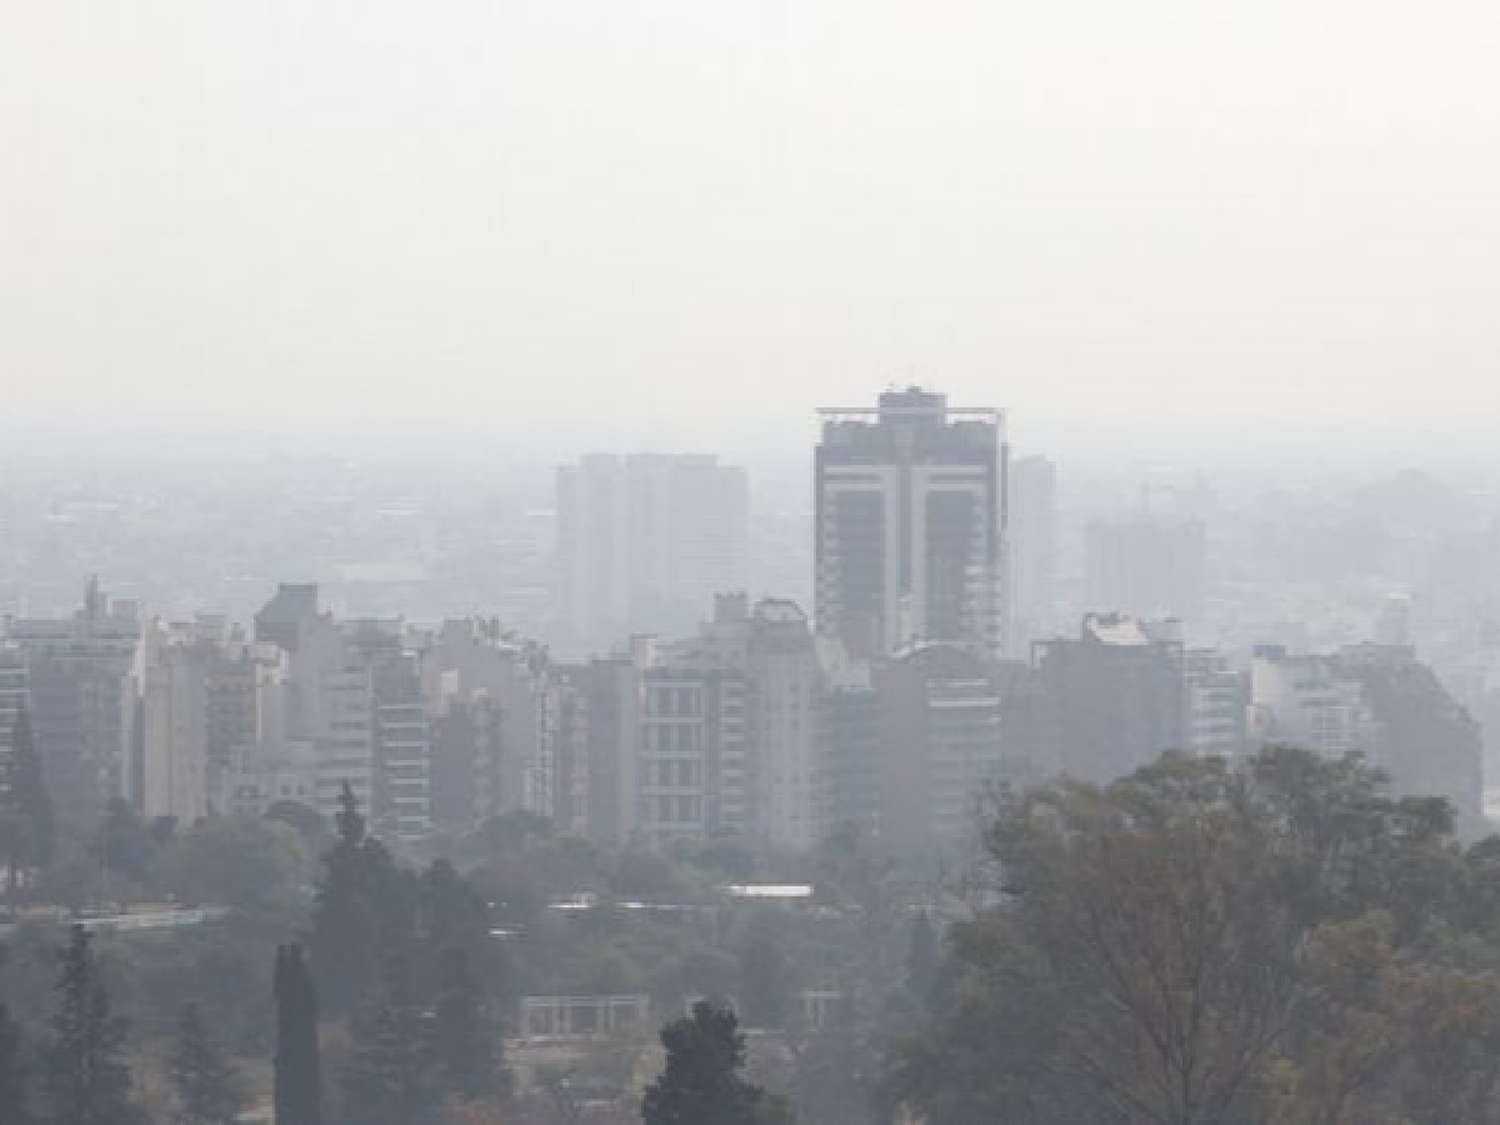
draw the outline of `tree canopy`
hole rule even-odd
[[[953,928],[932,1017],[894,1051],[888,1076],[894,1098],[947,1125],[1078,1120],[1185,1125],[1263,1122],[1333,1125],[1500,1120],[1494,1095],[1500,1071],[1500,992],[1471,940],[1497,933],[1495,848],[1462,849],[1454,842],[1452,812],[1440,801],[1392,798],[1382,775],[1354,757],[1333,761],[1277,747],[1242,765],[1174,753],[1104,789],[1067,781],[1003,800],[985,836],[997,892],[990,906]]]

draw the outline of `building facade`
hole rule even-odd
[[[890,655],[918,643],[955,643],[985,657],[999,656],[1003,641],[1002,585],[1006,534],[1007,452],[1002,415],[997,411],[950,408],[944,395],[915,388],[884,393],[874,409],[824,409],[815,460],[816,623],[820,634],[840,639],[856,656]]]
[[[138,607],[133,602],[112,602],[94,581],[89,583],[82,608],[68,619],[24,619],[12,623],[9,636],[22,653],[28,669],[33,737],[60,823],[91,824],[103,816],[112,800],[119,798],[140,806],[141,690],[144,670],[143,627]]]
[[[716,593],[745,588],[748,578],[748,485],[745,470],[720,464],[715,457],[690,455],[593,455],[558,470],[556,486],[558,529],[556,578],[559,618],[569,645],[579,651],[606,651],[637,632],[681,636],[693,628]]]

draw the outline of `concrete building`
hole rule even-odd
[[[273,750],[283,735],[277,716],[278,689],[285,677],[284,661],[274,646],[255,646],[236,626],[210,650],[205,677],[206,783],[210,808],[221,811],[243,807],[241,802],[248,794],[236,793],[241,779],[254,774],[263,753]]]
[[[1106,784],[1155,759],[1161,752],[1185,746],[1187,707],[1182,670],[1182,642],[1175,628],[1164,629],[1118,613],[1086,615],[1078,637],[1047,640],[1035,646],[1034,657],[1046,697],[1045,735],[1051,768],[1083,780]]]
[[[1397,794],[1444,797],[1453,805],[1462,828],[1470,833],[1483,827],[1483,741],[1479,725],[1438,680],[1432,669],[1417,660],[1411,648],[1373,644],[1348,647],[1332,654],[1292,654],[1279,647],[1266,646],[1256,651],[1252,672],[1252,735],[1257,744],[1287,744],[1331,756],[1359,753],[1388,774]]]
[[[880,835],[887,840],[917,843],[959,839],[975,831],[985,796],[1004,780],[1004,752],[1000,696],[986,663],[967,650],[951,645],[927,645],[876,667],[875,677],[879,711],[878,729],[880,772]]]
[[[1369,754],[1374,763],[1388,773],[1395,791],[1402,794],[1444,797],[1453,805],[1461,831],[1472,837],[1491,831],[1483,817],[1483,739],[1480,725],[1409,647],[1371,644],[1343,648],[1339,658],[1348,675],[1362,686],[1374,729]]]
[[[744,589],[748,580],[748,489],[746,473],[707,456],[642,455],[620,456],[594,455],[557,471],[557,594],[559,615],[569,644],[580,652],[607,650],[634,633],[682,634],[695,627],[704,608],[719,591]]]
[[[749,826],[750,787],[748,777],[750,684],[744,671],[692,665],[650,667],[644,674],[639,746],[636,833],[653,842],[744,832]]]
[[[1373,718],[1362,685],[1350,677],[1336,656],[1325,654],[1294,654],[1279,646],[1260,646],[1255,652],[1251,668],[1251,703],[1250,734],[1255,746],[1286,744],[1332,757],[1367,750],[1372,740]]]
[[[505,812],[502,789],[504,747],[501,715],[497,703],[482,693],[463,698],[447,697],[432,722],[432,816],[436,829],[460,835]]]
[[[10,638],[23,654],[28,669],[33,735],[60,824],[89,825],[103,816],[111,799],[124,798],[140,808],[140,702],[143,673],[143,628],[139,608],[132,602],[110,602],[95,580],[90,580],[82,607],[69,619],[22,619],[11,623]]]
[[[407,839],[420,839],[432,831],[431,790],[431,738],[422,687],[419,654],[407,646],[402,621],[366,619],[344,623],[344,637],[349,647],[368,668],[374,729],[374,793],[371,822],[377,832]]]
[[[1010,482],[1009,548],[1006,586],[1008,609],[1006,625],[1007,652],[1024,660],[1033,642],[1054,635],[1058,626],[1057,587],[1057,475],[1055,463],[1043,456],[1017,458],[1011,463]]]
[[[659,647],[658,665],[681,672],[693,670],[740,678],[745,682],[745,830],[786,847],[808,847],[814,842],[814,795],[817,773],[817,715],[821,673],[815,640],[806,615],[794,602],[767,598],[751,606],[745,594],[721,594],[715,600],[715,615],[692,638]]]
[[[1086,609],[1096,613],[1123,613],[1145,620],[1172,619],[1192,623],[1202,620],[1205,588],[1205,536],[1203,524],[1195,520],[1172,520],[1143,517],[1134,519],[1094,521],[1086,531],[1085,588]]]
[[[212,647],[187,634],[157,625],[147,633],[142,711],[142,758],[139,811],[146,818],[171,818],[182,824],[192,824],[207,814],[209,793],[207,759],[208,729],[208,676]]]
[[[475,619],[446,621],[426,643],[423,662],[423,689],[430,714],[445,714],[454,702],[486,698],[499,716],[502,751],[496,789],[501,811],[525,810],[549,817],[554,813],[555,754],[561,697],[565,686],[561,670],[543,647],[508,634],[494,619]]]
[[[13,646],[0,642],[0,795],[10,792],[10,772],[15,750],[16,729],[21,716],[29,707],[29,691],[26,665],[22,653]]]
[[[588,787],[586,834],[592,841],[617,846],[628,843],[635,831],[638,813],[641,718],[647,660],[624,654],[591,660],[586,664],[568,666],[564,672],[586,716],[584,753],[587,761]]]
[[[815,794],[815,834],[819,840],[850,830],[861,835],[873,835],[879,832],[881,812],[880,763],[880,706],[872,678],[870,662],[851,663],[830,661],[818,712],[819,748]]]
[[[1186,650],[1181,656],[1184,714],[1182,748],[1201,754],[1235,758],[1243,754],[1248,748],[1249,677],[1232,666],[1226,656],[1211,650]]]
[[[317,586],[283,585],[256,617],[256,640],[279,648],[286,662],[283,739],[270,755],[282,779],[272,790],[292,785],[306,789],[309,779],[298,772],[310,758],[313,764],[311,803],[323,817],[336,815],[342,790],[346,782],[367,813],[375,806],[377,765],[375,693],[371,665],[357,649],[349,644],[339,624],[319,607]]]
[[[983,657],[999,656],[1003,640],[1002,583],[1006,528],[1007,454],[1002,415],[997,411],[950,408],[944,395],[914,387],[881,394],[877,408],[824,409],[815,466],[816,617],[819,634],[837,638],[856,656],[891,655],[918,643],[956,643]]]

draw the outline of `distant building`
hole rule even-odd
[[[499,775],[491,783],[499,813],[522,810],[549,817],[556,816],[560,794],[556,791],[560,707],[568,686],[562,667],[553,661],[544,647],[511,635],[494,620],[478,618],[446,621],[427,642],[423,662],[424,693],[430,713],[445,714],[456,704],[486,699],[500,721]]]
[[[716,592],[744,589],[748,579],[748,483],[743,469],[721,465],[713,456],[639,455],[593,455],[557,471],[556,493],[558,518],[556,575],[559,614],[570,644],[581,650],[600,650],[637,633],[682,634],[693,628]]]
[[[147,633],[142,710],[142,755],[139,812],[149,818],[171,818],[182,824],[192,824],[208,813],[208,678],[212,653],[210,645],[198,643],[193,636],[158,626]]]
[[[1091,522],[1086,531],[1086,601],[1088,610],[1099,613],[1125,613],[1142,619],[1196,622],[1202,619],[1204,601],[1205,537],[1203,525],[1196,521],[1141,518]]]
[[[649,669],[644,677],[639,750],[636,832],[654,842],[745,832],[749,823],[749,683],[744,670],[669,665]]]
[[[1408,647],[1369,644],[1348,647],[1335,654],[1292,654],[1271,645],[1258,650],[1253,664],[1252,735],[1259,744],[1288,744],[1332,756],[1357,752],[1389,774],[1396,793],[1444,797],[1453,805],[1463,829],[1472,833],[1483,826],[1483,741],[1480,726]]]
[[[374,789],[371,809],[372,823],[379,832],[410,839],[419,839],[431,833],[431,738],[422,689],[419,655],[406,644],[404,624],[399,620],[364,620],[344,622],[344,637],[351,651],[359,655],[368,669],[374,725]]]
[[[280,738],[267,748],[266,765],[280,776],[275,789],[311,790],[309,803],[327,819],[337,815],[342,788],[347,784],[368,816],[374,807],[377,769],[375,697],[371,665],[347,640],[338,622],[320,609],[317,587],[283,585],[256,617],[256,639],[280,650],[286,662]],[[298,772],[310,765],[311,777]]]
[[[588,778],[586,835],[597,842],[617,846],[627,843],[634,832],[638,814],[637,801],[645,663],[628,654],[593,659],[586,664],[570,666],[564,670],[585,715],[583,752],[586,758]]]
[[[813,794],[816,770],[817,700],[821,675],[815,642],[806,613],[793,602],[767,598],[751,606],[745,594],[723,594],[715,599],[715,615],[694,637],[658,647],[660,665],[678,669],[692,668],[742,674],[747,684],[746,830],[784,846],[805,847],[813,843]]]
[[[1000,788],[1037,783],[1045,776],[1038,756],[1045,744],[1037,736],[1040,712],[1038,682],[1032,669],[1019,663],[985,661],[957,645],[929,645],[871,662],[843,660],[836,650],[829,655],[819,715],[820,733],[815,807],[817,840],[852,831],[890,842],[921,845],[960,839],[973,832],[987,802]]]
[[[102,818],[111,800],[122,797],[140,808],[140,708],[143,673],[143,628],[138,607],[133,602],[110,602],[95,580],[90,581],[82,608],[69,619],[22,619],[11,624],[10,637],[23,654],[28,668],[33,734],[54,805],[63,824],[87,825]]]
[[[985,800],[1005,778],[1005,760],[1000,693],[989,666],[972,653],[953,645],[928,645],[878,666],[875,672],[879,711],[880,834],[885,840],[912,842],[959,839],[976,831]]]
[[[460,834],[471,830],[506,811],[501,787],[504,749],[501,714],[497,703],[484,694],[447,700],[432,722],[432,817],[437,830]]]
[[[1248,676],[1232,665],[1226,656],[1211,650],[1185,650],[1181,657],[1184,715],[1182,748],[1200,754],[1236,758],[1246,752],[1248,733],[1247,726],[1250,697]]]
[[[816,834],[820,840],[848,830],[864,836],[879,833],[882,806],[880,778],[880,700],[874,686],[870,661],[841,665],[829,671],[819,710],[819,750],[814,803]]]
[[[982,657],[999,656],[1003,639],[1002,582],[1006,526],[1007,448],[1000,411],[950,408],[944,395],[914,387],[881,394],[877,408],[824,409],[815,466],[816,617],[819,634],[840,640],[856,657],[897,654],[917,643],[957,644]]]
[[[1008,617],[1006,625],[1008,651],[1024,658],[1032,642],[1055,634],[1057,623],[1057,474],[1055,464],[1046,457],[1034,456],[1013,460],[1010,473],[1009,556],[1007,573]]]
[[[1162,751],[1186,747],[1188,707],[1182,669],[1183,645],[1174,628],[1151,625],[1121,614],[1090,614],[1085,617],[1079,636],[1040,642],[1035,649],[1035,659],[1046,697],[1045,737],[1050,744],[1049,756],[1055,769],[1082,780],[1107,783],[1155,759]]]
[[[0,642],[0,795],[9,793],[11,785],[11,771],[16,745],[15,740],[17,724],[21,716],[29,707],[29,691],[26,665],[22,653],[15,647]]]
[[[1374,720],[1362,685],[1349,676],[1338,657],[1325,654],[1294,654],[1279,646],[1262,646],[1255,651],[1251,672],[1251,736],[1257,745],[1280,744],[1294,746],[1331,757],[1369,749]]]

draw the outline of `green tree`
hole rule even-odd
[[[927,1024],[897,1045],[886,1072],[891,1098],[947,1125],[1091,1120],[1182,1125],[1251,1121],[1295,1125],[1491,1122],[1500,1050],[1500,984],[1494,976],[1500,920],[1500,847],[1480,845],[1463,854],[1453,843],[1453,813],[1443,801],[1389,795],[1387,779],[1355,756],[1334,760],[1278,746],[1241,765],[1173,753],[1104,789],[1065,782],[1004,801],[985,838],[1005,901],[952,929],[949,955]]]
[[[265,813],[266,819],[286,824],[299,834],[309,855],[320,855],[327,842],[327,827],[323,817],[313,808],[301,802],[289,799],[283,799],[272,803]]]
[[[205,1021],[197,1004],[188,1004],[181,1009],[171,1046],[169,1077],[176,1102],[174,1125],[234,1125],[248,1103],[243,1086],[231,1062]]]
[[[347,1125],[414,1125],[435,1114],[438,1100],[429,1064],[430,1056],[421,1010],[414,995],[406,959],[398,954],[386,958],[378,985],[356,1016],[351,1025],[351,1059],[343,1081]]]
[[[101,901],[117,900],[122,906],[145,891],[156,853],[171,836],[170,822],[157,821],[150,825],[143,824],[128,802],[118,797],[111,799],[104,819],[88,845],[88,856],[99,880],[98,895]]]
[[[507,1075],[503,1068],[500,1039],[486,1009],[482,989],[470,971],[468,958],[460,948],[450,948],[439,958],[436,995],[429,1044],[432,1075],[441,1093],[471,1101],[500,1097],[508,1092]]]
[[[895,1088],[930,1117],[948,1122],[1091,1120],[1206,1125],[1242,1116],[1287,1020],[1303,995],[1296,973],[1297,933],[1282,907],[1280,873],[1259,823],[1233,811],[1234,780],[1221,764],[1174,756],[1107,791],[1067,782],[1005,802],[986,839],[1011,898],[1005,909],[992,910],[954,930],[957,982],[937,1021],[908,1042],[895,1070]]]
[[[154,863],[154,882],[181,901],[236,907],[260,915],[299,908],[300,891],[308,875],[307,860],[297,833],[285,823],[267,818],[232,816],[208,818],[177,835]]]
[[[338,838],[325,859],[325,873],[314,908],[311,944],[312,962],[321,998],[332,1013],[345,1013],[357,1007],[371,986],[380,954],[407,951],[414,942],[416,912],[414,878],[399,870],[383,845],[366,834],[366,823],[351,788],[346,781],[340,798],[341,810],[336,816]]]
[[[275,1125],[322,1125],[322,1085],[316,992],[299,946],[284,945],[277,948],[274,977],[274,993],[276,1004],[276,1033],[274,1067],[274,1091]]]
[[[701,1002],[695,1005],[691,1015],[664,1026],[660,1039],[666,1051],[666,1069],[645,1092],[642,1107],[644,1125],[758,1125],[768,1102],[763,1090],[740,1077],[746,1060],[745,1038],[732,1011]]]
[[[753,1027],[769,1029],[785,1029],[792,1006],[791,967],[773,939],[767,934],[757,934],[747,945],[740,964],[741,998],[747,1019]]]
[[[132,1078],[124,1060],[125,1024],[111,1014],[109,998],[102,982],[88,932],[82,926],[74,926],[69,943],[60,956],[61,970],[56,986],[58,1005],[52,1032],[42,1060],[50,1119],[60,1125],[127,1125],[141,1120],[140,1112],[132,1097]]]
[[[1494,974],[1426,963],[1395,947],[1396,926],[1390,915],[1377,911],[1352,920],[1323,924],[1313,934],[1308,947],[1308,971],[1318,997],[1288,1038],[1275,1075],[1274,1125],[1357,1125],[1390,1121],[1482,1125],[1500,1120],[1493,1093],[1500,1075],[1500,982]]]

